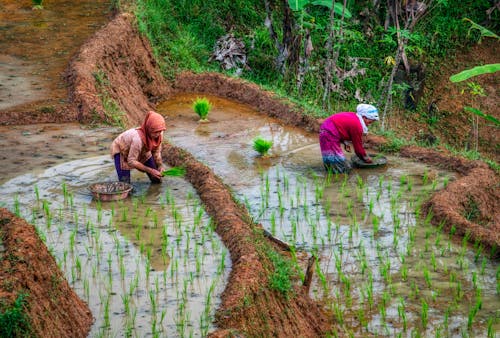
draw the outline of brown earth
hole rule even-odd
[[[281,119],[285,123],[303,127],[313,131],[318,131],[318,121],[303,115],[299,109],[250,83],[218,74],[203,74],[183,73],[172,84],[163,79],[148,44],[136,31],[132,15],[124,14],[118,16],[86,43],[71,63],[67,75],[70,91],[70,104],[62,109],[44,117],[50,116],[51,122],[61,122],[76,118],[83,122],[91,122],[97,119],[111,121],[113,117],[103,107],[114,101],[121,111],[127,112],[125,125],[136,125],[148,109],[153,109],[155,101],[168,98],[171,93],[189,91],[216,95],[249,104],[262,113]],[[217,223],[217,231],[231,254],[232,268],[228,284],[222,296],[222,304],[217,313],[217,323],[220,329],[211,335],[217,337],[237,335],[287,337],[291,336],[310,337],[324,336],[331,331],[336,331],[333,317],[323,311],[321,305],[310,299],[302,286],[295,286],[295,292],[289,298],[264,286],[273,267],[265,254],[272,244],[263,235],[260,226],[252,223],[245,208],[235,203],[228,188],[210,169],[198,162],[188,153],[167,143],[163,151],[164,158],[173,166],[185,165],[187,172],[186,177],[197,190],[208,212]],[[499,233],[499,175],[481,162],[475,162],[453,156],[442,148],[434,150],[415,147],[405,147],[400,155],[458,171],[460,177],[430,199],[425,208],[434,212],[433,222],[439,225],[442,221],[448,229],[454,228],[457,236],[467,235],[472,242],[479,241],[488,249],[495,248],[500,244]],[[0,123],[31,123],[38,117],[27,112],[16,115],[9,112],[0,112]],[[366,142],[374,148],[386,142],[382,137],[371,136]],[[57,326],[59,318],[47,316],[47,325]],[[2,231],[6,232],[9,226],[3,226]]]
[[[41,337],[87,337],[93,321],[92,315],[86,304],[80,299],[69,285],[53,257],[38,236],[34,226],[19,218],[5,209],[0,208],[0,281],[0,299],[7,303],[13,302],[20,293],[27,293],[27,307],[26,312],[29,317],[30,336]]]

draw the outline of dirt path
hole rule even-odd
[[[318,129],[318,123],[313,119],[302,114],[298,109],[251,84],[217,74],[181,74],[173,84],[168,83],[161,76],[149,46],[136,32],[131,15],[125,14],[117,17],[85,44],[71,64],[68,79],[70,87],[70,105],[64,108],[75,113],[72,118],[87,122],[97,119],[111,121],[117,116],[110,113],[110,106],[119,108],[114,113],[127,112],[125,124],[136,124],[147,110],[153,108],[155,100],[166,99],[173,92],[194,91],[212,94],[250,104],[263,113],[282,119],[284,123],[296,125],[314,131]],[[190,155],[177,148],[167,144],[164,149],[165,158],[169,159],[171,165],[184,165],[187,169],[187,178],[197,190],[205,204],[207,211],[215,218],[218,233],[230,251],[233,265],[229,283],[223,295],[223,304],[217,313],[218,325],[223,330],[213,333],[214,336],[228,336],[234,332],[239,332],[249,336],[266,336],[287,337],[291,336],[314,337],[325,335],[330,330],[336,331],[332,317],[322,311],[321,305],[312,301],[300,286],[296,286],[294,296],[288,299],[281,294],[264,287],[272,268],[262,249],[273,245],[262,236],[259,226],[251,223],[248,212],[233,201],[229,190],[211,170],[198,162]],[[445,152],[407,147],[400,154],[429,163],[453,169],[464,176],[431,199],[427,208],[435,210],[434,223],[444,222],[459,229],[455,234],[462,235],[469,231],[471,241],[483,241],[485,247],[491,248],[499,246],[499,176],[483,164],[455,158]],[[385,141],[381,138],[372,137],[368,141],[374,148]],[[446,194],[466,196],[465,200],[461,198],[452,198]],[[59,116],[54,119],[63,122],[67,117]],[[27,118],[18,122],[34,121]]]

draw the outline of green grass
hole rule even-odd
[[[111,85],[106,74],[101,70],[97,70],[99,71],[93,73],[94,78],[96,82],[96,89],[100,92],[99,96],[103,107],[103,111],[104,115],[103,118],[105,123],[122,128],[125,126],[124,120],[125,114],[121,109],[119,104],[113,99],[109,93],[109,88]],[[98,116],[94,116],[94,118],[98,119]]]
[[[7,305],[2,301],[0,301],[0,337],[31,337],[31,328],[28,316],[25,312],[25,309],[27,305],[27,294],[23,293],[19,293],[13,304]]]
[[[383,152],[390,153],[395,153],[400,151],[403,146],[410,144],[410,142],[396,136],[393,132],[387,131],[381,134],[385,137],[386,137],[387,141],[387,142],[379,147],[379,150]]]
[[[292,285],[291,278],[294,273],[294,269],[292,263],[284,258],[284,257],[273,250],[267,250],[267,254],[273,264],[274,270],[271,274],[269,278],[269,285],[271,289],[278,291],[288,298],[292,291]]]

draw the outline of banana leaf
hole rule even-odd
[[[471,69],[465,70],[457,74],[451,76],[450,79],[451,82],[460,82],[468,79],[472,77],[484,74],[496,72],[500,70],[500,63],[496,63],[498,64],[489,64],[481,66],[478,66]]]

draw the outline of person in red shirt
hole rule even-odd
[[[162,170],[164,170],[161,154],[161,149],[163,133],[166,129],[165,121],[163,116],[153,111],[149,111],[140,127],[130,129],[122,133],[112,142],[111,149],[111,154],[114,159],[115,166],[119,181],[130,183],[130,169],[136,169],[146,173],[153,183],[160,183],[162,179]]]
[[[377,108],[371,105],[365,104],[359,104],[355,112],[343,112],[332,115],[325,120],[320,126],[319,139],[323,162],[326,169],[336,173],[347,173],[351,170],[351,166],[346,160],[345,156],[341,148],[342,143],[346,151],[350,152],[350,146],[345,142],[352,142],[353,147],[356,155],[366,163],[373,162],[364,149],[362,142],[362,136],[368,132],[368,126],[379,119]]]

